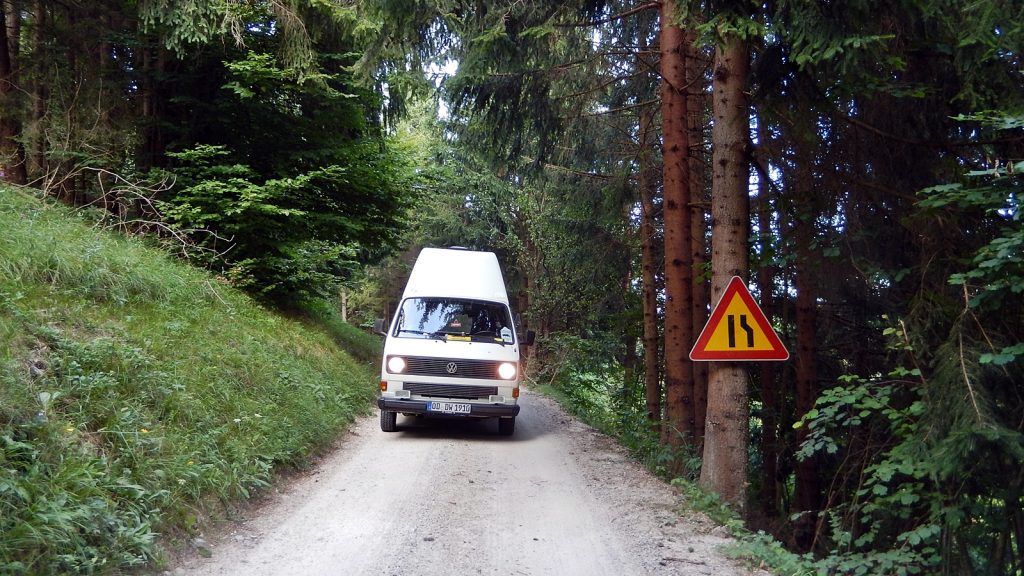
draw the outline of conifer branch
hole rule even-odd
[[[653,1],[636,7],[607,17],[602,19],[589,22],[577,22],[561,24],[557,24],[558,27],[593,27],[610,23],[616,21],[621,20],[642,12],[653,9],[660,9],[661,3],[657,1]]]
[[[976,399],[976,394],[973,388],[966,366],[963,343],[962,333],[958,335],[958,339],[960,350],[960,363],[965,383],[966,383],[972,405],[978,417],[979,422],[983,420],[982,415]]]

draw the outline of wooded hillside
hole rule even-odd
[[[109,225],[152,236],[267,301],[292,306],[341,294],[349,317],[366,324],[392,310],[406,264],[421,245],[462,245],[499,253],[525,326],[540,336],[528,364],[534,381],[566,396],[579,412],[626,443],[664,475],[695,480],[804,556],[802,569],[834,573],[1019,574],[1024,568],[1024,233],[1020,210],[1024,174],[1024,5],[1010,0],[953,1],[739,2],[364,0],[353,2],[162,0],[87,2],[4,0],[0,69],[0,162],[7,178],[78,206],[97,205]],[[693,363],[687,354],[733,275],[742,276],[792,355],[788,362]]]

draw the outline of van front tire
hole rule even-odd
[[[397,412],[384,410],[380,410],[380,426],[382,431],[387,432],[393,432],[397,431]]]
[[[506,436],[510,436],[514,434],[515,428],[515,417],[509,418],[498,418],[498,429],[499,435]]]

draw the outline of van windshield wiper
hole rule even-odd
[[[507,342],[497,334],[492,331],[481,331],[469,335],[474,342],[498,344],[502,346],[511,345],[511,342]]]
[[[408,329],[399,329],[399,333],[411,333],[415,334],[424,335],[434,339],[445,340],[445,335],[437,331],[423,331]]]

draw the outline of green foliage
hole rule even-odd
[[[149,180],[174,184],[157,199],[171,226],[182,231],[194,245],[189,256],[263,300],[290,307],[306,299],[331,297],[359,266],[379,259],[394,247],[411,188],[406,161],[382,135],[378,118],[379,97],[355,80],[350,68],[359,57],[358,41],[349,34],[356,17],[352,11],[329,2],[231,5],[191,3],[188,9],[218,11],[237,42],[210,42],[202,36],[193,39],[206,47],[177,63],[161,100],[163,157],[153,161],[162,167],[149,173]],[[172,32],[185,29],[173,13],[178,2],[153,0],[141,6],[149,24],[165,25]],[[164,39],[179,48],[182,42],[164,34]]]
[[[977,351],[963,349],[964,326],[955,326],[960,350],[947,345],[939,349],[928,379],[920,369],[895,368],[886,379],[841,378],[842,385],[823,391],[813,409],[796,424],[809,429],[798,456],[847,454],[855,450],[868,450],[876,456],[851,470],[841,470],[853,498],[822,513],[830,528],[831,554],[816,563],[825,573],[862,574],[926,574],[945,566],[972,566],[986,573],[996,573],[1014,561],[1003,556],[960,555],[947,543],[952,539],[960,541],[967,551],[983,545],[999,530],[1006,530],[1005,513],[1021,506],[1021,479],[1016,473],[1007,479],[1007,471],[1024,465],[1024,435],[1005,410],[1016,410],[1002,401],[1004,388],[1020,386],[1010,378],[998,378],[999,370],[986,367]],[[908,353],[906,343],[894,347]]]
[[[358,335],[331,336],[344,330],[337,325],[328,331],[272,315],[210,275],[176,264],[161,252],[98,231],[62,210],[48,207],[23,194],[3,188],[0,197],[0,343],[0,572],[14,574],[115,572],[159,559],[156,535],[186,534],[199,529],[199,515],[217,512],[217,503],[247,497],[268,484],[276,469],[302,465],[357,414],[366,410],[375,390],[373,372],[341,351],[336,343],[358,341]]]
[[[503,260],[510,260],[506,255],[519,253],[520,242],[515,232],[518,207],[518,196],[513,186],[483,171],[474,170],[472,166],[454,167],[451,162],[428,167],[426,173],[420,175],[419,181],[424,188],[413,219],[409,239],[415,245],[458,246],[493,251],[503,256]]]
[[[738,536],[743,534],[743,521],[735,511],[716,494],[703,491],[698,485],[693,482],[682,479],[673,479],[672,484],[683,492],[685,506],[689,509],[704,513],[717,524],[725,527],[734,535]]]
[[[999,308],[1006,298],[1019,299],[1024,292],[1024,221],[1022,217],[1020,203],[1024,185],[1024,162],[997,163],[993,168],[969,173],[972,182],[965,184],[956,183],[936,186],[921,191],[927,196],[919,203],[934,214],[952,210],[981,214],[994,233],[992,239],[975,250],[971,269],[951,275],[950,283],[964,286],[971,294],[970,306],[985,312]],[[1004,130],[1020,130],[1024,117],[1006,114],[985,114],[961,119],[981,122],[981,126]]]
[[[701,460],[690,445],[675,447],[660,444],[660,432],[647,418],[638,381],[627,381],[623,368],[613,359],[618,345],[609,335],[596,334],[589,338],[582,338],[560,333],[542,344],[549,355],[535,378],[543,383],[541,390],[557,399],[564,408],[591,426],[615,438],[648,468],[661,477],[668,479],[675,464],[683,462],[684,478],[694,480],[699,476]]]
[[[370,255],[381,253],[397,237],[400,211],[398,177],[386,164],[374,162],[378,152],[368,147],[352,151],[352,162],[347,165],[331,165],[289,178],[261,180],[249,166],[225,163],[230,153],[220,146],[200,146],[192,150],[170,155],[182,164],[170,172],[156,172],[153,178],[174,177],[178,184],[175,195],[162,203],[164,215],[179,229],[190,231],[197,248],[190,253],[195,260],[222,273],[238,286],[269,300],[286,303],[336,295],[340,281]]]
[[[747,529],[742,517],[716,494],[703,491],[694,481],[676,478],[671,483],[683,493],[683,507],[684,511],[702,513],[717,524],[726,528],[735,541],[725,547],[725,551],[733,557],[755,561],[761,568],[768,568],[774,574],[781,576],[810,576],[814,574],[832,574],[816,564],[812,554],[794,554],[776,539],[762,531],[754,533]]]
[[[140,20],[145,31],[157,31],[162,37],[166,48],[176,50],[183,56],[187,48],[208,42],[223,32],[222,26],[226,15],[224,11],[227,4],[219,1],[211,0],[143,0],[138,3]]]
[[[969,182],[939,185],[920,191],[925,197],[919,202],[933,218],[966,213],[979,215],[988,234],[985,243],[976,247],[965,270],[951,274],[948,281],[952,284],[963,287],[965,296],[969,296],[968,305],[974,315],[993,314],[999,316],[1019,302],[1024,294],[1024,223],[1020,204],[1024,189],[1024,162],[997,160],[992,168],[968,173]],[[988,112],[975,115],[958,117],[959,121],[977,124],[981,129],[994,131],[996,135],[1017,134],[1024,128],[1024,115],[996,112]],[[1024,345],[1019,335],[1007,334],[1008,338],[998,346],[993,337],[989,337],[989,350],[980,355],[979,363],[1005,367],[1024,357]]]
[[[381,359],[383,350],[383,341],[381,337],[342,320],[337,308],[322,300],[306,302],[303,307],[308,315],[312,318],[316,325],[322,327],[337,343],[340,348],[345,350],[356,359],[369,367],[371,371],[375,372]]]
[[[0,437],[0,532],[4,536],[0,549],[0,566],[6,574],[56,573],[87,574],[143,564],[153,558],[155,533],[152,522],[168,499],[167,491],[148,489],[135,483],[132,477],[111,475],[102,460],[82,453],[77,437],[59,426],[43,421],[15,432],[20,439],[7,435]]]
[[[531,278],[529,319],[554,331],[591,341],[616,342],[614,351],[610,348],[605,351],[616,358],[622,358],[623,326],[631,333],[638,331],[639,301],[635,291],[623,286],[631,270],[636,240],[635,229],[621,217],[633,201],[631,189],[602,179],[588,179],[553,171],[537,179],[536,185],[520,187],[513,206],[519,219],[514,229],[521,248],[518,253],[518,270],[522,276]]]
[[[156,260],[150,267],[142,268],[135,265],[134,256],[139,243],[131,240],[112,241],[104,232],[82,225],[68,228],[66,215],[48,208],[11,189],[5,188],[0,191],[5,223],[0,245],[5,257],[0,264],[0,274],[8,278],[18,278],[25,282],[61,286],[80,297],[106,302],[113,305],[138,304],[152,302],[165,292],[164,277],[173,267],[169,260]],[[21,211],[17,219],[31,219],[32,227],[14,225],[14,209]]]
[[[221,0],[142,0],[136,4],[142,32],[155,33],[163,47],[182,59],[194,56],[196,47],[211,47],[218,41],[245,44],[252,33],[271,32],[277,37],[279,48],[277,58],[287,67],[293,69],[304,79],[314,78],[319,74],[317,37],[326,23],[339,36],[347,36],[348,28],[356,26],[358,21],[352,8],[323,0],[301,2],[225,2]]]
[[[919,436],[925,405],[908,384],[891,381],[870,381],[848,376],[841,379],[844,385],[825,390],[818,398],[814,408],[794,425],[808,427],[808,433],[797,455],[802,460],[817,453],[834,454],[851,450],[858,442],[879,439],[889,449],[882,449],[880,458],[864,467],[852,502],[822,512],[828,518],[834,550],[819,565],[844,574],[917,574],[937,566],[940,560],[938,552],[942,530],[935,517],[921,516],[929,501],[938,506],[942,499],[935,484],[937,470],[928,461],[920,458]],[[901,373],[921,372],[896,370]]]
[[[272,54],[249,52],[244,59],[225,63],[230,80],[222,87],[233,92],[243,101],[255,98],[270,99],[270,104],[281,107],[283,111],[287,109],[289,100],[292,100],[300,87],[293,81],[297,79],[295,72],[278,67],[276,59]],[[274,99],[275,93],[283,87],[286,91]]]
[[[770,568],[772,573],[782,576],[811,576],[818,573],[815,568],[813,554],[798,554],[791,551],[776,539],[762,531],[756,533],[743,535],[738,543],[728,548],[731,554],[737,557],[753,559]]]
[[[876,64],[889,70],[903,70],[906,65],[902,57],[888,48],[895,39],[895,34],[875,33],[881,27],[872,25],[872,18],[877,17],[879,6],[871,0],[857,0],[832,8],[796,1],[782,1],[770,16],[770,35],[783,38],[789,48],[788,60],[798,67],[812,69],[823,64],[839,71],[837,78],[843,75],[861,73],[860,62],[876,58]],[[878,86],[881,82],[868,71],[868,82]]]
[[[807,425],[809,430],[805,440],[797,454],[802,460],[822,451],[828,454],[834,454],[840,449],[830,432],[837,428],[855,428],[866,424],[869,418],[880,415],[888,421],[892,432],[899,432],[902,437],[913,431],[901,429],[913,418],[920,416],[924,405],[917,399],[904,408],[894,408],[893,397],[898,391],[895,384],[887,383],[866,382],[856,377],[844,376],[839,381],[851,385],[831,388],[824,391],[819,395],[815,407],[794,424],[795,429]],[[898,369],[891,375],[920,375],[920,370],[906,371]]]
[[[622,381],[621,369],[614,364],[608,350],[609,341],[592,340],[566,335],[560,335],[545,345],[552,357],[536,377],[541,381],[549,381],[568,401],[568,408],[589,424],[606,433],[615,435],[620,419],[622,404],[615,399],[621,398]]]

